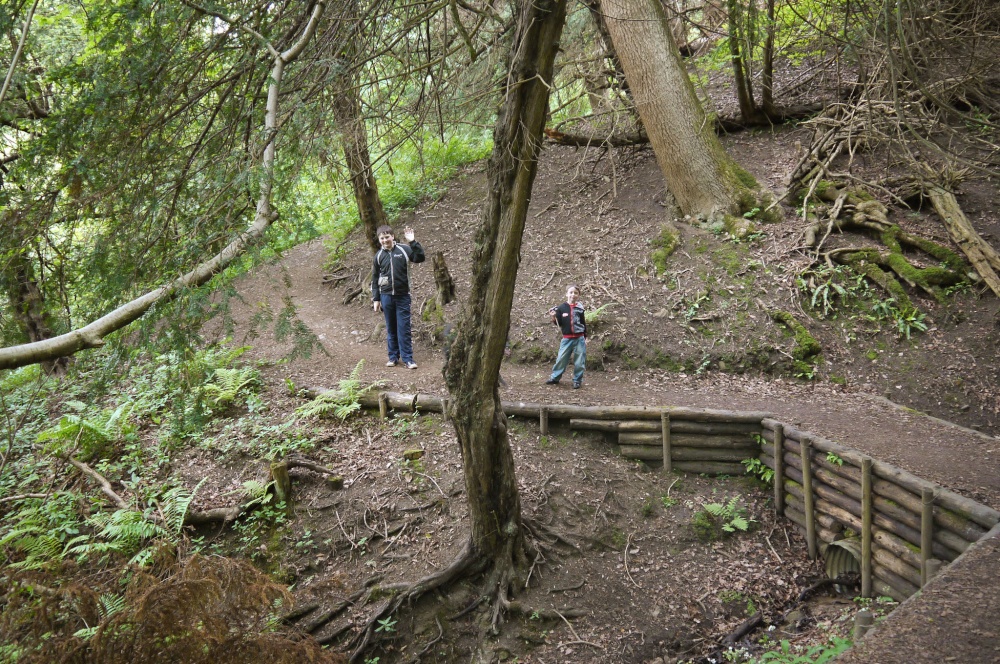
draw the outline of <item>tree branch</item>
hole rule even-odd
[[[215,256],[175,280],[129,302],[86,326],[59,336],[32,343],[0,349],[0,369],[11,369],[71,355],[83,349],[101,347],[105,337],[140,318],[155,304],[171,299],[184,289],[201,286],[229,265],[254,242],[260,239],[278,216],[271,208],[271,198],[278,115],[278,99],[284,68],[298,57],[314,33],[326,6],[325,0],[320,0],[313,8],[310,18],[299,39],[283,53],[277,53],[271,46],[267,47],[275,56],[270,78],[265,117],[265,146],[262,162],[264,176],[253,222],[248,228]]]

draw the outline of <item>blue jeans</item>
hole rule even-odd
[[[388,352],[388,359],[395,362],[401,359],[405,363],[413,362],[411,331],[411,298],[409,294],[402,295],[380,294],[380,302],[385,317]]]
[[[559,380],[565,371],[570,361],[571,356],[575,354],[574,371],[573,379],[574,383],[581,382],[584,373],[586,358],[586,341],[585,337],[579,337],[575,338],[563,338],[560,344],[556,361],[549,380]]]

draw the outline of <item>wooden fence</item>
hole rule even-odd
[[[550,420],[565,421],[572,430],[597,431],[615,439],[624,457],[661,462],[666,470],[714,474],[744,474],[744,459],[756,458],[774,471],[775,510],[803,529],[811,558],[820,554],[820,545],[852,537],[859,540],[863,597],[881,594],[901,600],[915,593],[943,563],[950,563],[1000,521],[1000,512],[854,450],[775,420],[769,413],[728,411],[677,407],[597,406],[502,402],[505,414],[538,420],[542,435],[547,435]],[[361,406],[378,409],[385,418],[391,411],[445,412],[446,399],[429,395],[384,392],[365,394]]]

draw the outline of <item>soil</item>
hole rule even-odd
[[[854,448],[993,507],[1000,507],[998,388],[993,360],[1000,335],[997,300],[973,287],[940,304],[913,293],[930,329],[907,339],[854,311],[829,321],[814,315],[794,276],[810,261],[801,249],[802,223],[790,210],[784,222],[763,227],[752,240],[735,243],[709,229],[678,222],[682,243],[659,275],[652,263],[650,242],[674,216],[651,150],[612,151],[547,146],[543,152],[525,232],[501,391],[502,399],[587,404],[670,405],[769,411],[781,420]],[[819,563],[806,560],[804,544],[788,521],[775,522],[766,492],[747,479],[669,475],[619,457],[605,439],[559,430],[544,438],[533,423],[511,422],[511,435],[525,515],[546,527],[537,533],[544,552],[501,635],[483,637],[487,608],[466,609],[480,596],[474,580],[426,598],[381,631],[382,646],[367,654],[382,663],[410,661],[424,648],[427,661],[627,662],[695,660],[717,654],[720,641],[756,608],[788,639],[807,642],[849,627],[853,606],[823,603],[790,626],[781,621],[803,588],[823,574]],[[305,470],[295,478],[296,510],[278,539],[262,543],[255,558],[294,585],[298,602],[335,606],[375,577],[388,581],[414,580],[453,561],[467,536],[459,451],[451,428],[435,416],[401,416],[382,422],[369,413],[342,424],[326,420],[315,423],[320,445],[309,455],[345,477],[345,490],[334,493],[317,474]],[[253,346],[246,356],[260,363],[271,418],[281,421],[304,401],[292,393],[303,387],[334,387],[364,360],[360,379],[395,391],[443,394],[441,327],[457,320],[469,275],[472,237],[486,181],[477,165],[456,178],[443,197],[423,204],[396,225],[411,225],[428,254],[442,252],[458,288],[458,302],[424,321],[435,288],[430,264],[411,266],[416,369],[388,368],[380,319],[368,297],[369,253],[360,236],[350,237],[345,258],[333,267],[322,239],[301,245],[240,281],[230,307],[233,342]],[[588,369],[582,389],[544,385],[559,338],[544,312],[560,301],[568,284],[579,285],[587,308],[606,307],[588,338]],[[803,129],[743,133],[724,141],[729,152],[774,190],[796,161],[795,142],[809,142]],[[250,459],[228,459],[222,467],[206,454],[187,468],[192,478],[210,477],[198,500],[203,508],[232,501],[225,496],[258,468]],[[754,522],[749,533],[702,542],[691,523],[705,503],[724,503],[734,496]],[[793,376],[794,337],[769,316],[771,310],[791,311],[824,348],[811,381]],[[249,321],[276,316],[287,300],[314,343],[312,355],[289,358],[296,346]],[[976,227],[990,241],[1000,235],[1000,221],[988,205],[996,183],[971,183],[961,201]],[[912,232],[943,240],[946,234],[935,218],[922,212],[893,210],[895,220]],[[357,604],[315,633],[322,638],[363,622],[378,603]],[[322,282],[332,272],[349,276],[335,288]],[[405,462],[403,451],[423,449],[420,461]],[[344,305],[345,294],[361,286],[363,293]]]

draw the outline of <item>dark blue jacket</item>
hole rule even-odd
[[[371,295],[372,301],[379,301],[381,294],[404,295],[409,293],[408,262],[419,263],[425,261],[425,254],[421,245],[414,241],[408,244],[397,243],[389,250],[379,249],[373,258],[371,286]],[[382,277],[386,278],[380,287],[380,281]]]
[[[575,306],[571,308],[567,301],[549,310],[555,315],[556,321],[560,328],[564,338],[577,338],[586,335],[585,310],[582,304],[577,302]]]

